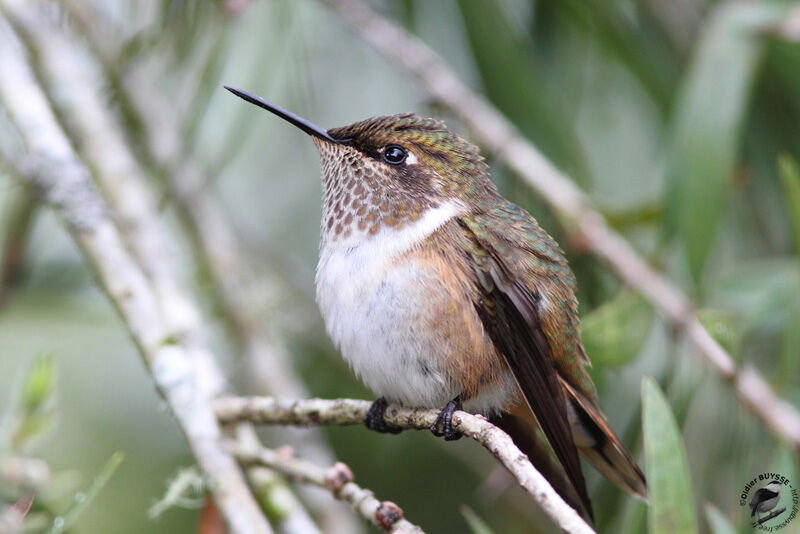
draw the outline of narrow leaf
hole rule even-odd
[[[717,508],[711,504],[706,504],[705,509],[709,527],[711,534],[736,534],[736,530],[725,515]]]
[[[465,505],[460,507],[460,511],[468,526],[471,534],[493,534],[493,532],[483,519],[473,510]]]
[[[22,401],[23,409],[32,413],[42,410],[44,406],[49,400],[54,391],[56,382],[56,366],[52,355],[49,354],[37,359],[32,366],[25,380],[22,393]]]
[[[795,242],[795,252],[800,260],[800,167],[796,161],[788,155],[784,154],[779,158],[778,167],[785,194],[784,196]]]
[[[680,432],[667,400],[655,382],[649,378],[644,378],[642,386],[643,412],[643,427],[646,458],[646,469],[648,484],[648,496],[650,503],[648,510],[648,533],[653,534],[671,534],[677,532],[684,534],[697,533],[694,502],[690,484],[686,455]]]
[[[55,419],[53,411],[53,401],[57,380],[57,367],[53,356],[48,354],[38,358],[33,364],[24,379],[20,399],[17,417],[19,422],[14,428],[11,438],[11,442],[14,447],[22,447],[41,435],[51,426]]]
[[[566,170],[579,182],[585,182],[589,175],[588,163],[581,147],[581,142],[570,121],[564,118],[570,115],[567,103],[549,88],[537,65],[531,61],[534,49],[529,37],[516,34],[503,16],[502,3],[495,0],[479,2],[462,0],[457,3],[462,15],[465,31],[487,96],[524,134],[532,139],[558,165]]]
[[[69,529],[83,512],[87,509],[90,504],[106,484],[114,473],[124,458],[124,454],[117,450],[109,459],[105,465],[86,490],[75,494],[74,499],[74,503],[70,509],[64,514],[55,518],[49,531],[49,534],[59,534]]]
[[[723,3],[713,11],[700,39],[687,75],[681,86],[673,118],[669,168],[667,207],[669,230],[678,232],[693,278],[699,279],[715,238],[718,224],[724,209],[728,186],[733,174],[742,122],[747,111],[750,89],[761,55],[763,43],[756,30],[781,16],[782,10],[771,3]]]

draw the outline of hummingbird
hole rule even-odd
[[[319,260],[316,272],[316,298],[328,334],[356,374],[378,396],[365,417],[366,427],[381,432],[400,432],[386,423],[383,415],[389,403],[441,410],[431,432],[450,441],[462,436],[452,425],[453,412],[461,409],[485,415],[501,426],[534,462],[568,502],[576,503],[588,518],[594,517],[579,459],[579,453],[612,482],[633,496],[646,499],[646,480],[633,458],[609,427],[587,368],[591,363],[581,343],[575,279],[560,248],[529,213],[504,198],[488,177],[488,168],[477,147],[451,132],[441,121],[410,113],[382,116],[327,130],[248,92],[225,86],[231,93],[286,120],[311,136],[321,159],[323,198]],[[542,451],[537,426],[542,431],[558,462]]]

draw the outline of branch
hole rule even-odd
[[[571,241],[580,245],[609,265],[624,282],[638,291],[667,318],[675,330],[685,335],[708,366],[731,385],[738,398],[768,429],[795,449],[800,455],[800,415],[795,407],[778,397],[763,378],[753,369],[740,370],[727,352],[712,338],[699,321],[689,300],[676,285],[655,270],[618,234],[614,232],[584,194],[522,135],[508,120],[485,99],[465,86],[438,56],[422,42],[387,19],[377,14],[361,0],[324,0],[347,21],[364,40],[381,54],[418,79],[430,95],[457,115],[473,133],[475,139],[527,182],[549,205],[559,219]]]
[[[27,66],[12,33],[0,21],[0,48],[4,51],[0,69],[0,99],[26,145],[28,155],[18,156],[5,144],[0,144],[0,156],[14,167],[22,181],[33,189],[40,198],[51,205],[92,267],[100,285],[120,315],[138,348],[159,392],[170,407],[208,481],[209,487],[219,508],[232,530],[238,533],[270,533],[271,529],[254,500],[235,461],[221,445],[222,432],[210,408],[210,400],[224,380],[211,355],[204,347],[189,346],[169,327],[162,314],[171,308],[151,286],[146,275],[125,249],[122,238],[109,217],[107,207],[95,189],[88,170],[73,151]]]
[[[229,450],[241,461],[245,463],[266,466],[297,482],[312,484],[328,491],[337,499],[349,503],[353,509],[369,521],[386,532],[397,533],[422,533],[422,529],[406,520],[402,510],[395,504],[390,501],[379,501],[370,490],[364,489],[353,482],[353,474],[348,466],[338,461],[327,470],[293,456],[293,451],[275,451],[268,449],[249,449],[233,442],[228,444]]]
[[[772,511],[769,515],[759,518],[756,522],[757,525],[760,525],[776,517],[786,511],[786,507],[782,507]]]
[[[453,427],[479,443],[496,457],[511,473],[542,509],[565,533],[593,533],[592,528],[568,505],[516,446],[508,435],[481,416],[457,410],[453,418]],[[224,424],[247,421],[257,424],[308,426],[327,425],[361,425],[370,405],[367,401],[347,399],[328,400],[318,399],[292,401],[266,397],[220,398],[215,401],[214,406],[218,419]],[[438,411],[430,409],[409,409],[390,405],[385,413],[385,419],[390,425],[406,429],[429,429],[438,416]]]
[[[0,306],[3,303],[21,273],[30,230],[35,219],[36,203],[28,192],[21,188],[10,191],[8,196],[3,203],[3,207],[0,211],[0,260]]]
[[[289,351],[280,340],[270,338],[265,331],[263,318],[259,317],[253,303],[253,282],[247,275],[250,271],[243,249],[219,201],[202,188],[209,182],[205,169],[185,153],[180,119],[172,104],[157,83],[158,77],[129,65],[122,73],[118,69],[121,44],[114,39],[113,24],[87,2],[80,0],[66,0],[63,4],[83,36],[88,40],[92,52],[102,67],[104,73],[116,90],[125,115],[143,128],[130,130],[135,134],[135,142],[146,152],[144,165],[152,166],[155,174],[164,178],[168,193],[193,244],[193,251],[196,261],[208,275],[212,289],[212,296],[231,337],[242,354],[250,383],[260,391],[287,397],[308,397],[307,389],[292,367]],[[307,493],[304,497],[321,521],[326,532],[360,532],[360,526],[345,510],[315,493]],[[301,434],[289,433],[284,436],[302,455],[320,463],[333,463],[333,455],[322,435],[315,432]],[[278,288],[281,284],[267,273],[258,282]]]

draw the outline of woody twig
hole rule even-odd
[[[196,309],[176,310],[155,287],[165,287],[150,280],[159,269],[145,270],[134,260],[110,216],[108,207],[97,192],[88,169],[77,156],[54,116],[45,97],[28,69],[18,45],[7,26],[0,22],[0,46],[4,51],[0,69],[0,101],[19,132],[25,146],[24,154],[17,152],[3,142],[0,146],[0,157],[14,168],[16,176],[34,191],[37,197],[52,207],[90,264],[99,283],[127,327],[158,390],[172,411],[206,477],[218,507],[233,531],[245,533],[268,533],[272,531],[251,494],[238,465],[222,445],[222,433],[209,404],[223,384],[222,374],[207,347],[189,340],[174,328],[176,323],[163,318],[166,310],[190,320]]]
[[[356,484],[351,469],[345,464],[338,462],[329,468],[325,469],[311,463],[295,457],[291,448],[276,451],[264,448],[258,449],[250,449],[234,442],[228,444],[229,449],[242,463],[265,466],[275,470],[291,480],[316,486],[329,491],[334,498],[348,503],[359,514],[383,531],[398,534],[423,534],[422,529],[405,519],[402,509],[393,502],[378,500],[371,491]]]
[[[560,496],[517,447],[507,434],[481,416],[457,410],[453,418],[454,428],[481,444],[514,476],[520,485],[563,532],[588,534],[594,531]],[[233,423],[247,420],[255,424],[288,425],[311,427],[321,425],[361,425],[370,405],[369,401],[346,399],[326,400],[322,399],[288,400],[265,397],[232,398],[219,398],[214,403],[216,415],[222,423]],[[385,420],[389,425],[406,429],[429,429],[438,416],[438,411],[429,409],[409,409],[391,405],[385,411]]]

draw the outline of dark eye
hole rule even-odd
[[[384,160],[388,163],[392,165],[397,165],[401,164],[405,161],[407,156],[407,152],[401,147],[397,145],[388,145],[384,150],[382,155]]]

